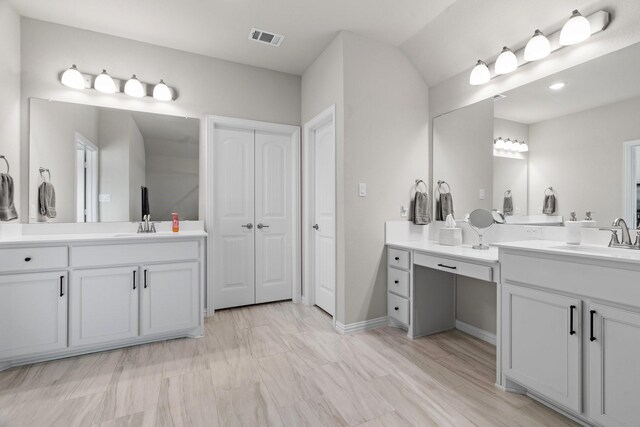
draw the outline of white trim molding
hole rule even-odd
[[[335,322],[335,330],[341,334],[349,334],[377,328],[387,326],[388,322],[387,316],[386,316],[359,322],[344,324],[338,321]]]
[[[469,324],[456,319],[455,325],[456,329],[468,334],[481,340],[491,344],[496,345],[496,334],[492,333]]]

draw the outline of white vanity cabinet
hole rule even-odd
[[[149,335],[198,327],[199,320],[199,290],[200,286],[198,274],[198,263],[177,263],[175,264],[149,265],[142,267],[143,275],[143,281],[141,311],[142,335]]]
[[[503,348],[503,370],[510,378],[527,387],[550,398],[564,406],[579,412],[581,408],[581,352],[582,340],[577,326],[580,322],[580,300],[561,295],[520,286],[504,285],[502,289],[503,333],[510,338]]]
[[[67,273],[63,271],[42,273],[29,273],[5,275],[0,276],[0,360],[35,353],[59,350],[67,347]]]
[[[70,346],[75,347],[131,338],[138,336],[138,310],[139,293],[138,266],[95,269],[74,271],[71,276],[70,287],[70,308],[69,312],[70,330]]]
[[[596,303],[588,303],[587,310],[589,327],[587,348],[588,356],[588,376],[589,380],[588,397],[590,408],[590,416],[600,424],[613,427],[628,427],[640,425],[640,312],[634,312]],[[590,328],[593,318],[593,329]]]
[[[0,263],[0,370],[17,365],[166,339],[203,336],[204,314],[205,232],[199,231],[143,236],[132,234],[123,238],[104,236],[36,236],[31,243],[28,238],[20,238],[14,243],[1,242],[0,255],[5,256]]]

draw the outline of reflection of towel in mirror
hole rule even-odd
[[[12,177],[10,175],[2,173],[0,176],[0,221],[8,221],[19,218],[14,203],[14,185]]]
[[[454,213],[453,202],[452,198],[451,193],[440,193],[438,198],[436,202],[436,221],[444,221],[450,213],[455,219]]]
[[[48,218],[56,218],[57,215],[56,210],[56,200],[55,189],[52,183],[47,182],[43,182],[39,188],[39,206],[40,214]]]
[[[504,196],[503,207],[503,213],[506,217],[507,216],[513,215],[513,204],[512,195],[510,194]]]
[[[555,213],[556,209],[556,198],[554,194],[549,194],[551,195],[545,195],[543,207],[543,214],[547,214],[550,215]]]
[[[413,220],[414,224],[419,225],[426,225],[430,223],[431,219],[429,211],[430,208],[429,203],[428,194],[425,192],[416,191],[414,199],[414,205]]]

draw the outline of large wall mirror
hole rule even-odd
[[[151,219],[160,221],[171,220],[171,214],[176,211],[182,220],[197,220],[199,199],[199,137],[200,121],[196,119],[105,108],[78,104],[30,99],[30,153],[29,188],[30,222],[57,222],[61,223],[88,222],[138,221],[142,219],[143,186],[146,190]]]
[[[498,209],[508,214],[507,221],[513,223],[553,223],[575,211],[581,220],[589,210],[600,226],[607,226],[617,217],[623,217],[630,225],[639,226],[640,216],[640,43],[504,93],[497,97],[434,118],[433,175],[435,190],[439,181],[449,182],[457,218],[464,218],[465,214],[478,207]]]

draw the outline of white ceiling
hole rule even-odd
[[[232,61],[300,75],[326,47],[340,30],[347,30],[397,46],[412,36],[450,6],[456,0],[195,0],[11,0],[18,12],[24,16],[141,41]],[[252,26],[286,36],[281,47],[277,48],[249,41],[248,36]],[[475,58],[474,54],[460,63],[467,65]],[[563,7],[563,15],[570,7]],[[554,1],[544,0],[551,5]]]
[[[406,41],[400,46],[422,75],[427,85],[432,86],[473,67],[479,58],[490,64],[498,55],[502,47],[506,45],[516,50],[524,46],[537,28],[549,34],[559,30],[569,17],[573,9],[579,9],[582,13],[587,15],[615,4],[615,0],[457,0],[452,6]]]
[[[614,103],[640,96],[640,86],[638,82],[640,74],[640,43],[626,48],[512,90],[505,93],[506,97],[495,102],[495,116],[501,118],[527,124],[531,124]],[[563,81],[567,84],[562,90],[554,91],[548,88],[550,84]]]

